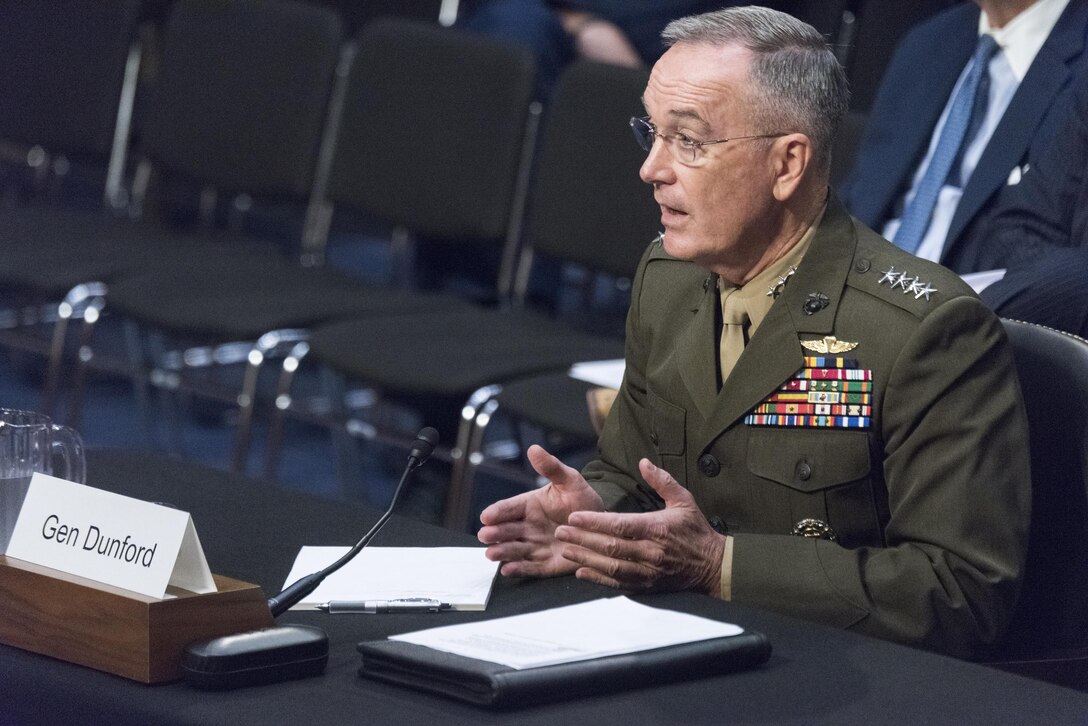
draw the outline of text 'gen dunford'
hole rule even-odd
[[[58,543],[82,547],[83,551],[96,552],[100,555],[130,563],[138,563],[146,568],[151,566],[158,543],[148,547],[131,542],[131,535],[126,535],[123,540],[119,538],[104,536],[98,527],[90,525],[81,544],[79,540],[80,532],[79,528],[60,523],[58,516],[52,513],[43,521],[42,536],[47,540],[54,540]]]

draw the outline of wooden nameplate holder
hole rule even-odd
[[[185,646],[194,641],[266,627],[274,623],[261,587],[226,577],[213,576],[219,592],[202,594],[170,589],[175,598],[160,600],[5,556],[0,556],[0,639],[2,643],[147,683],[161,683],[179,678],[181,657]]]

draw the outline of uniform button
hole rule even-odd
[[[659,441],[658,434],[657,436],[656,432],[651,432],[650,435],[650,440],[652,444],[656,447],[658,445]]]
[[[796,470],[797,476],[801,481],[805,481],[809,480],[812,474],[812,466],[806,461],[802,461],[797,464]]]
[[[855,264],[855,269],[860,273],[864,273],[868,272],[871,268],[871,261],[866,258],[859,258]]]
[[[700,471],[705,477],[716,477],[720,472],[721,466],[719,461],[711,454],[705,454],[700,456],[697,463]]]

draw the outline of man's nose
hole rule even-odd
[[[645,182],[651,184],[668,183],[672,182],[672,165],[673,161],[665,143],[658,143],[656,137],[640,169],[640,178]]]

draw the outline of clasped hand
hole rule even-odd
[[[550,482],[545,487],[494,503],[481,513],[480,541],[488,545],[486,555],[490,560],[503,562],[501,573],[508,576],[550,576],[573,573],[579,578],[630,591],[693,589],[718,596],[725,538],[712,529],[690,495],[673,477],[644,458],[638,464],[644,480],[664,499],[664,509],[642,513],[605,513],[602,500],[577,470],[565,465],[538,445],[530,447],[527,453],[533,468]]]

